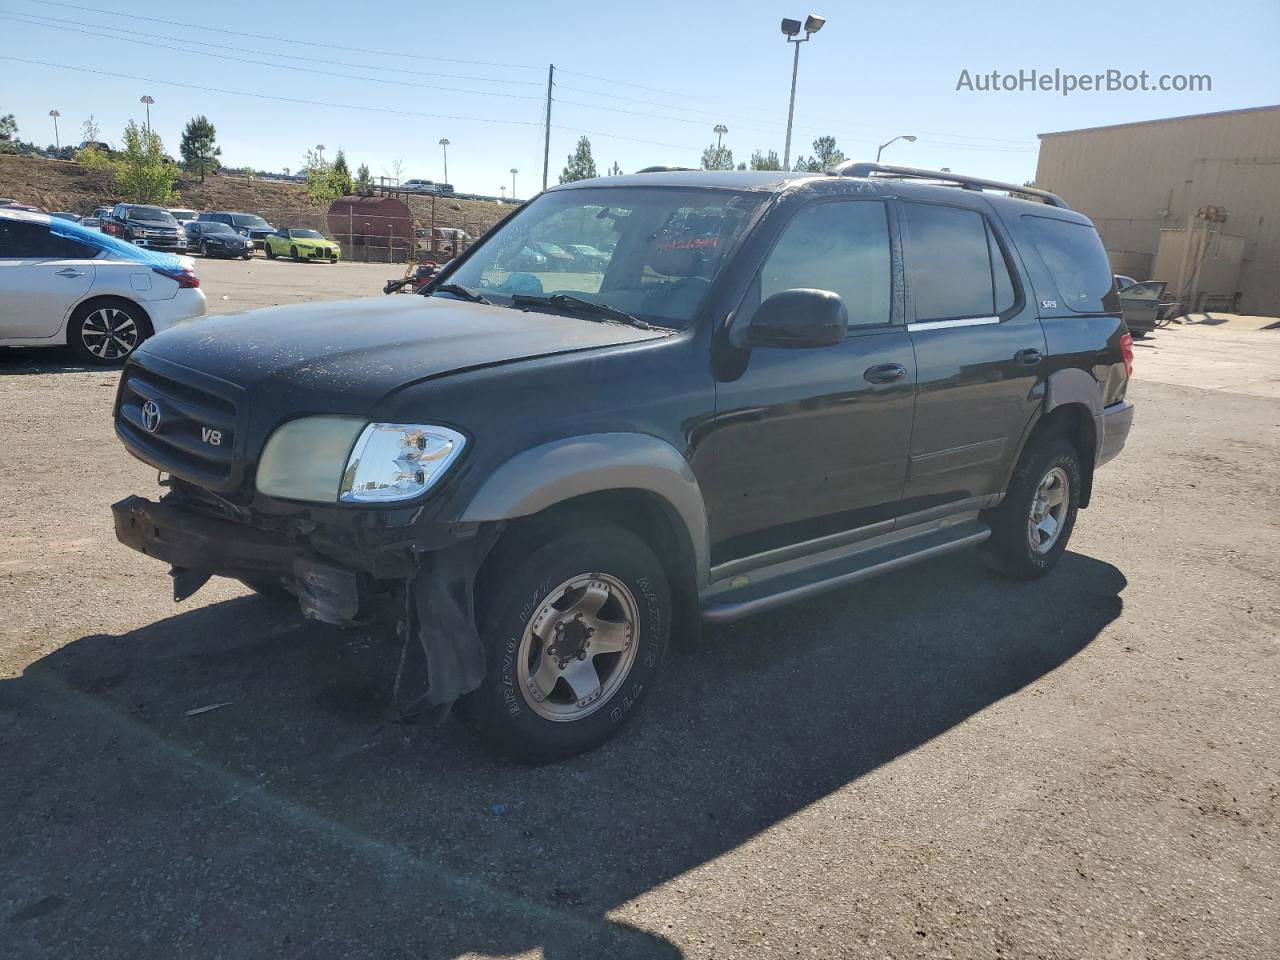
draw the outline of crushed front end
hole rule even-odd
[[[119,542],[170,566],[175,602],[189,598],[213,576],[233,577],[258,590],[293,594],[305,616],[330,624],[383,627],[422,650],[428,687],[414,708],[442,708],[477,686],[484,675],[484,658],[474,623],[472,588],[476,572],[499,532],[498,525],[429,520],[418,502],[399,503],[395,483],[430,485],[435,439],[408,425],[369,424],[361,417],[300,417],[257,430],[249,421],[244,388],[153,357],[141,357],[124,371],[115,406],[115,432],[132,454],[160,471],[164,494],[157,500],[131,495],[111,507]],[[391,457],[390,480],[371,480],[359,460],[381,463]],[[318,479],[334,473],[331,502],[313,502],[329,493]],[[459,449],[446,451],[435,460],[452,459],[461,450],[461,435],[443,430],[458,439]],[[263,488],[297,494],[303,500],[263,493]]]

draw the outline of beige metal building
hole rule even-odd
[[[1035,186],[1060,194],[1072,207],[1087,214],[1098,227],[1116,272],[1133,278],[1169,281],[1171,291],[1192,308],[1207,307],[1270,316],[1280,315],[1280,109],[1279,105],[1042,134]]]

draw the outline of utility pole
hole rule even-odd
[[[450,144],[450,140],[447,138],[442,138],[437,142],[442,148],[443,158],[444,180],[443,182],[447,184],[449,183],[447,168],[447,148]]]
[[[60,112],[55,109],[49,111],[49,115],[53,120],[55,131],[55,148],[60,150],[60,137],[59,137],[57,121],[60,116]]]
[[[550,63],[549,68],[546,101],[546,112],[544,148],[544,163],[542,181],[542,190],[547,190],[549,163],[549,149],[550,139],[552,94],[555,65]]]

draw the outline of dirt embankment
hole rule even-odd
[[[306,226],[323,229],[327,205],[313,203],[301,184],[211,174],[203,183],[196,177],[181,177],[177,186],[181,199],[172,205],[202,210],[233,210],[258,213],[277,225]],[[97,207],[124,199],[103,184],[102,180],[77,163],[28,156],[0,155],[0,195],[49,210],[68,211],[88,216]],[[458,227],[477,237],[513,209],[509,204],[450,198],[413,197],[407,200],[421,226]]]

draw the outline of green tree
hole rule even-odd
[[[833,165],[843,162],[846,158],[845,154],[837,148],[835,138],[831,136],[824,136],[813,141],[814,156],[807,158],[801,157],[797,159],[794,169],[798,171],[811,172],[822,172]]]
[[[146,130],[131,120],[125,129],[123,139],[124,147],[119,156],[112,160],[115,172],[114,182],[120,195],[128,202],[165,205],[176,201],[177,195],[173,188],[177,175],[177,167],[167,160],[161,138],[154,130]]]
[[[734,170],[734,164],[732,150],[726,147],[711,144],[702,152],[701,163],[703,169],[710,170]]]
[[[363,163],[357,168],[354,180],[354,186],[355,192],[364,195],[372,193],[372,179],[368,165]]]
[[[306,173],[306,187],[308,195],[312,201],[318,204],[327,204],[344,195],[344,179],[336,173],[333,164],[323,160],[318,152],[309,150],[304,155],[303,169]]]
[[[8,114],[0,117],[0,141],[10,141],[16,138],[18,128],[13,114]]]
[[[780,171],[782,168],[781,160],[776,151],[771,149],[766,153],[756,150],[752,154],[750,161],[750,169],[758,171]]]
[[[568,156],[566,166],[560,175],[559,182],[563,184],[580,180],[595,178],[598,174],[592,154],[590,141],[587,136],[583,135],[579,139],[574,153]]]
[[[344,152],[340,146],[333,162],[333,170],[332,175],[335,181],[335,185],[340,188],[342,195],[350,195],[354,189],[354,184]]]
[[[623,175],[623,170],[615,160],[607,173],[610,176],[618,176]]]
[[[190,120],[186,125],[181,138],[180,151],[185,165],[189,171],[199,173],[202,183],[205,179],[207,170],[217,166],[217,159],[221,154],[221,149],[215,144],[216,134],[215,128],[203,114]]]

